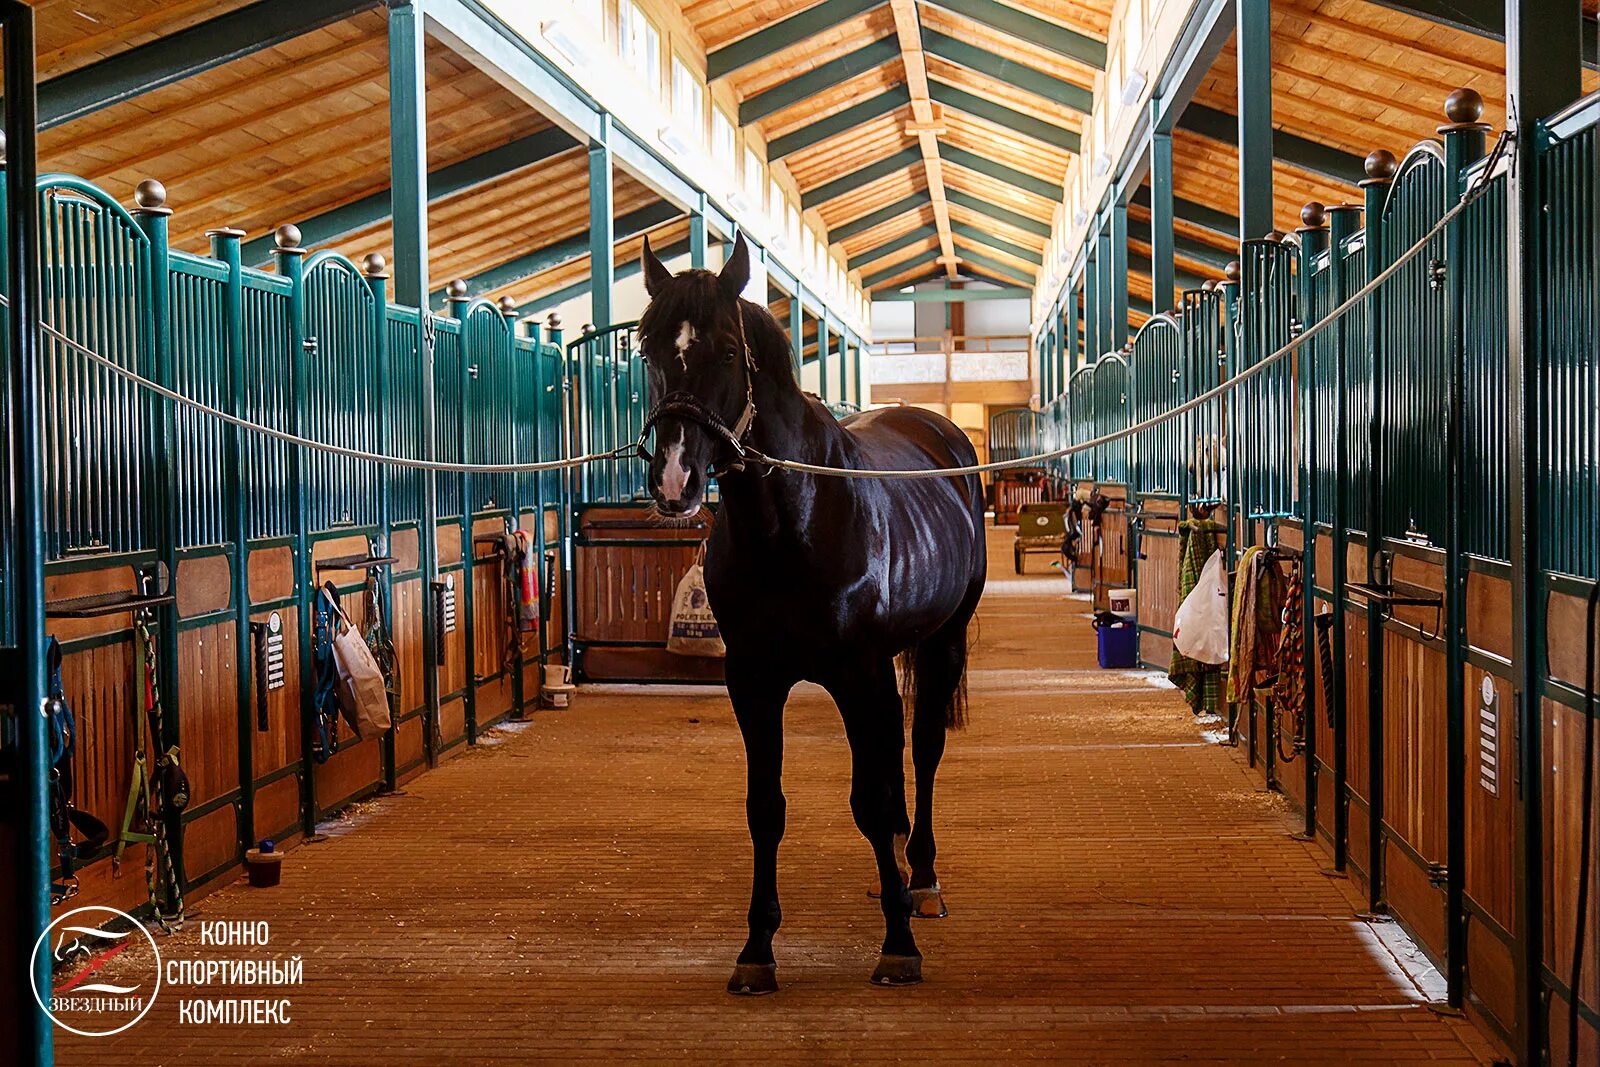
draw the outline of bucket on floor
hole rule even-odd
[[[274,842],[270,840],[262,840],[257,848],[246,851],[245,862],[249,883],[253,887],[273,887],[280,883],[283,853],[276,851]]]
[[[1138,666],[1138,630],[1134,620],[1122,617],[1110,611],[1096,612],[1094,626],[1097,632],[1097,649],[1099,666],[1104,669],[1117,669],[1132,668]]]
[[[1129,588],[1127,589],[1113,589],[1108,592],[1108,607],[1111,612],[1125,619],[1134,619],[1137,614],[1137,589]]]

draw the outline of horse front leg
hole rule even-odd
[[[747,767],[746,813],[753,849],[752,891],[748,917],[749,936],[726,988],[735,995],[763,995],[778,990],[772,942],[781,922],[776,869],[777,852],[785,829],[786,803],[781,786],[783,746],[783,708],[793,683],[773,681],[774,673],[768,665],[748,662],[730,655],[726,664],[727,686],[746,749]]]
[[[885,934],[880,959],[870,979],[874,984],[895,985],[921,982],[921,957],[910,928],[911,894],[901,873],[898,839],[906,822],[904,787],[904,737],[901,706],[891,658],[838,678],[828,686],[839,707],[852,753],[851,810],[860,831],[872,847],[882,890],[880,901],[885,920]]]

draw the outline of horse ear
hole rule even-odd
[[[644,269],[644,281],[647,294],[653,297],[657,296],[660,290],[672,277],[671,272],[663,265],[652,251],[648,237],[643,242],[642,258]]]
[[[739,233],[736,238],[734,246],[719,275],[718,281],[722,293],[730,299],[737,300],[750,280],[750,266],[749,249],[743,234]]]

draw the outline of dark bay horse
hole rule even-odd
[[[644,245],[645,283],[651,299],[639,325],[656,444],[648,482],[659,510],[672,516],[699,508],[709,476],[719,477],[721,501],[705,562],[708,596],[725,640],[727,685],[747,753],[747,818],[755,855],[748,935],[728,991],[754,995],[777,990],[772,941],[781,921],[775,862],[785,825],[782,717],[789,691],[801,679],[820,684],[837,703],[852,753],[851,814],[874,851],[886,931],[873,982],[897,985],[921,980],[921,963],[908,918],[946,912],[934,868],[933,786],[947,731],[964,721],[968,626],[984,587],[986,562],[982,491],[978,476],[898,480],[840,479],[739,462],[744,446],[772,456],[847,469],[930,469],[975,464],[975,452],[964,432],[940,415],[909,407],[873,410],[839,420],[797,384],[787,335],[765,307],[739,298],[749,279],[749,250],[741,236],[719,275],[696,269],[673,276]],[[916,796],[914,827],[907,818],[904,775],[905,705],[909,703]],[[904,694],[896,681],[896,656],[905,664]]]

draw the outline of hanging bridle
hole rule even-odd
[[[766,457],[747,443],[757,413],[753,397],[753,383],[756,366],[747,337],[742,308],[736,305],[736,314],[747,371],[745,404],[738,421],[731,427],[694,394],[683,390],[667,393],[648,413],[633,451],[636,456],[649,464],[655,457],[646,443],[661,418],[674,417],[695,423],[731,451],[731,461],[721,466],[712,466],[711,477],[721,477],[731,471],[743,471],[747,464],[764,462]]]

